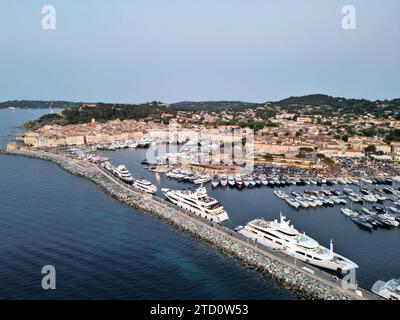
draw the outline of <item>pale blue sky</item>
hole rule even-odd
[[[240,100],[260,102],[313,93],[322,93],[337,96],[376,99],[400,97],[400,0],[193,0],[28,0],[0,0],[0,101],[19,99],[124,102],[136,103],[153,100],[172,102],[187,100]],[[57,11],[57,30],[45,32],[41,27],[41,7],[46,4],[53,4]],[[357,29],[349,31],[341,28],[341,7],[346,4],[353,4],[357,10]]]

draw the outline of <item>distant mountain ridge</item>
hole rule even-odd
[[[258,103],[254,103],[241,101],[201,101],[197,102],[191,101],[181,101],[183,102],[172,103],[171,105],[175,107],[180,110],[193,111],[201,110],[214,111],[219,111],[224,109],[235,110],[239,110],[247,108],[257,107],[262,104]]]

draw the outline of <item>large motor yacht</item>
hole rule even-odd
[[[375,283],[372,288],[371,291],[376,294],[386,299],[393,300],[400,300],[400,278],[398,279],[393,279],[387,282],[382,281],[380,280],[376,282]]]
[[[143,178],[139,179],[137,179],[133,182],[133,186],[138,189],[147,193],[153,194],[157,191],[157,187],[154,185],[149,181]]]
[[[222,206],[218,202],[216,199],[209,197],[205,188],[202,186],[195,190],[184,190],[160,189],[163,193],[168,199],[170,201],[176,205],[200,216],[207,219],[218,222],[222,222],[228,219],[228,215]]]
[[[261,219],[256,219],[251,221],[243,228],[238,232],[270,248],[277,249],[301,261],[323,268],[340,272],[358,268],[358,265],[346,258],[338,254],[333,252],[333,246],[331,241],[330,249],[325,248],[316,241],[304,233],[301,233],[288,221],[281,213],[280,220],[268,221]]]
[[[129,172],[125,166],[126,165],[119,165],[119,166],[115,168],[113,172],[116,177],[117,177],[121,180],[127,183],[132,184],[133,180],[132,174]]]

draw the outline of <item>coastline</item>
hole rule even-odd
[[[177,229],[181,230],[206,243],[224,254],[233,258],[248,267],[256,270],[277,282],[283,287],[305,298],[318,299],[380,299],[369,292],[361,290],[363,297],[359,296],[352,290],[345,290],[341,288],[340,281],[333,281],[331,276],[324,272],[301,263],[294,264],[282,255],[266,250],[241,238],[233,231],[188,213],[161,199],[132,189],[113,177],[107,174],[96,165],[68,158],[55,154],[35,150],[26,149],[9,152],[0,151],[1,154],[23,156],[47,160],[57,164],[69,173],[89,179],[109,195],[130,206],[151,214]],[[308,270],[315,270],[315,274],[311,274],[304,270],[305,265]]]

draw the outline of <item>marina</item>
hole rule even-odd
[[[81,163],[63,156],[44,152],[30,151],[14,151],[13,154],[20,155],[53,161],[69,172],[83,176],[93,181],[105,191],[119,200],[168,220],[177,226],[213,245],[228,254],[241,260],[250,266],[260,268],[266,273],[273,277],[285,287],[308,297],[323,299],[378,299],[373,294],[361,289],[357,285],[344,289],[339,279],[317,269],[313,270],[311,266],[305,267],[300,261],[292,260],[290,256],[261,247],[257,244],[250,243],[228,228],[216,224],[209,220],[190,214],[187,210],[181,211],[158,198],[150,195],[146,197],[134,191],[123,182],[105,172],[100,168],[88,162]],[[292,277],[288,278],[286,272],[290,272]],[[311,270],[311,274],[306,270]]]

